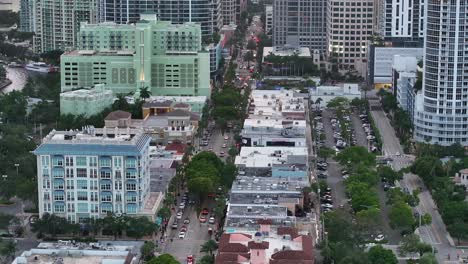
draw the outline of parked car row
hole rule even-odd
[[[332,197],[331,190],[332,189],[327,187],[323,192],[320,192],[320,197],[321,211],[324,212],[328,212],[333,211],[334,205],[333,207],[333,202]]]
[[[378,150],[378,148],[376,142],[375,134],[371,126],[366,113],[361,113],[359,116],[363,124],[362,126],[367,136],[367,139],[369,143],[370,149],[373,152],[377,152]]]

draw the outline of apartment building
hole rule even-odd
[[[148,152],[151,139],[149,135],[144,134],[142,130],[128,129],[112,129],[87,127],[82,131],[52,131],[44,138],[42,144],[33,152],[37,157],[39,205],[39,214],[49,213],[63,217],[73,222],[82,222],[89,218],[100,218],[105,216],[109,213],[124,213],[128,215],[143,215],[154,218],[158,204],[162,198],[157,194],[150,193],[149,157]]]
[[[414,116],[414,105],[417,92],[419,92],[415,90],[417,89],[416,84],[418,81],[418,73],[420,69],[417,64],[418,61],[416,57],[395,56],[393,64],[393,87],[396,92],[396,97],[398,104],[403,110],[407,111],[412,120]]]
[[[36,14],[36,13],[34,9],[34,0],[21,0],[20,2],[19,17],[20,21],[19,27],[19,31],[24,32],[34,32],[34,22]]]
[[[316,50],[323,52],[326,50],[326,44],[325,40],[326,34],[326,0],[275,0],[273,3],[273,46],[282,46],[286,45],[296,47],[308,47],[311,51]]]
[[[72,0],[38,0],[32,2],[32,7],[30,11],[34,12],[33,23],[33,29],[35,34],[33,38],[33,48],[36,53],[41,53],[53,50],[67,50],[77,46],[77,34],[79,30],[81,22],[86,22],[95,23],[97,16],[97,0],[82,0],[78,1]]]
[[[113,22],[119,24],[128,24],[135,23],[140,20],[140,14],[150,12],[156,12],[156,6],[155,1],[151,0],[99,0],[99,22]]]
[[[355,72],[359,75],[365,77],[367,73],[368,47],[370,39],[373,33],[374,25],[374,0],[352,0],[348,1],[338,0],[328,0],[327,15],[327,28],[326,32],[327,46],[327,58],[333,71],[340,71],[341,73],[350,72]]]
[[[210,96],[211,91],[210,80],[210,53],[201,49],[201,32],[200,25],[190,23],[175,25],[165,21],[158,21],[154,14],[142,15],[142,20],[136,24],[128,25],[118,25],[114,23],[88,24],[82,24],[79,35],[79,50],[67,52],[61,57],[61,86],[62,92],[71,90],[81,87],[90,87],[102,83],[111,88],[115,94],[125,94],[138,91],[142,87],[148,87],[152,95],[175,96]]]
[[[468,147],[468,115],[467,111],[468,99],[468,47],[466,43],[466,36],[468,32],[468,2],[463,0],[442,1],[426,0],[427,15],[426,20],[426,33],[424,41],[424,63],[422,93],[416,96],[414,123],[414,136],[417,141],[438,144],[445,146],[457,143]]]
[[[101,113],[104,110],[109,107],[111,107],[114,102],[114,97],[113,92],[102,84],[98,84],[92,89],[81,89],[65,92],[60,94],[60,113],[64,115],[68,114],[77,115],[75,116],[82,115],[88,117]]]

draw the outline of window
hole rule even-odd
[[[64,176],[64,172],[63,168],[54,168],[52,172],[53,173],[53,177],[56,178],[63,178]]]
[[[64,181],[62,180],[54,180],[54,189],[57,190],[64,190]]]
[[[62,203],[58,204],[54,204],[54,212],[61,213],[61,212],[65,212],[65,205]]]
[[[90,157],[89,160],[89,166],[93,167],[97,167],[97,157]]]
[[[117,167],[121,167],[122,165],[122,158],[120,157],[114,157],[114,166]]]
[[[77,210],[78,208],[78,213],[87,213],[88,211],[88,204],[86,203],[78,203]]]
[[[87,176],[87,169],[85,168],[77,168],[77,177],[86,178]]]
[[[73,158],[74,157],[65,157],[65,162],[66,166],[72,166],[74,165]]]
[[[90,178],[97,178],[97,169],[90,169]]]
[[[127,170],[126,173],[126,178],[129,179],[135,179],[136,177],[136,170]]]
[[[88,185],[86,180],[77,180],[77,189],[84,190],[88,189]]]
[[[102,204],[101,207],[101,213],[105,213],[112,212],[112,205],[110,204]]]
[[[63,158],[61,157],[53,157],[52,162],[54,167],[55,166],[63,166]]]
[[[136,194],[128,194],[126,197],[126,201],[129,202],[135,203],[137,200]]]
[[[134,158],[128,158],[127,160],[126,158],[125,164],[126,168],[135,168],[136,166],[136,159]]]
[[[76,165],[79,166],[87,166],[87,164],[86,157],[77,157],[76,160]]]
[[[101,158],[100,161],[100,166],[103,167],[111,167],[111,159],[109,158]]]
[[[101,170],[101,178],[106,179],[110,179],[111,177],[111,172],[108,168],[107,170]]]
[[[111,190],[111,182],[109,181],[105,181],[107,182],[102,182],[100,186],[101,188],[101,190]]]
[[[120,181],[116,181],[115,184],[115,190],[122,190],[122,182]]]
[[[58,192],[55,192],[54,195],[54,201],[64,201],[64,192],[62,191]]]
[[[136,190],[136,184],[134,183],[127,183],[126,186],[126,190],[132,191],[133,189],[133,191]]]
[[[74,176],[74,170],[71,168],[67,168],[65,172],[66,172],[66,177],[69,178],[73,178]]]
[[[112,200],[112,195],[110,194],[103,194],[105,195],[101,195],[101,201],[104,202],[111,202]]]
[[[49,171],[49,169],[43,169],[42,171],[42,175],[47,177],[50,176]]]
[[[41,156],[41,160],[42,166],[46,167],[49,166],[49,161],[50,163],[49,156]]]
[[[77,200],[80,201],[87,201],[88,199],[88,194],[87,192],[79,191],[77,193]]]

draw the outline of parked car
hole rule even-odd
[[[181,219],[183,214],[182,212],[178,212],[176,215],[176,219]]]
[[[173,229],[177,229],[178,227],[178,221],[174,221],[171,227]]]
[[[183,223],[185,224],[189,224],[190,223],[190,219],[188,217],[186,218],[185,219]]]
[[[180,202],[179,209],[184,209],[185,208],[185,204],[183,201],[181,204]]]
[[[200,213],[203,215],[208,215],[209,214],[209,210],[207,208],[203,208],[202,212]]]
[[[186,235],[186,232],[181,232],[183,231],[179,232],[179,239],[184,239]]]
[[[214,217],[210,217],[208,222],[210,223],[208,224],[214,224],[215,222],[215,218]]]
[[[380,242],[384,240],[385,238],[383,234],[380,234],[376,236],[375,239],[376,242]]]
[[[205,223],[206,221],[206,217],[204,215],[200,215],[199,220],[201,223]]]

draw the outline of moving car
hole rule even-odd
[[[183,201],[181,204],[180,202],[179,209],[184,209],[185,208],[185,204]]]
[[[174,221],[171,227],[173,229],[177,229],[178,227],[178,221]]]
[[[206,217],[204,215],[200,215],[199,220],[201,223],[205,223],[206,221]]]
[[[224,140],[228,140],[229,138],[230,137],[226,135],[225,137],[224,135]]]
[[[215,222],[215,218],[214,217],[210,217],[209,220],[209,224],[214,224]]]
[[[194,262],[194,260],[193,255],[188,255],[187,258],[187,264],[193,264]]]
[[[178,212],[176,216],[176,219],[181,219],[183,214],[182,212]]]
[[[183,223],[185,224],[189,224],[190,223],[190,219],[187,217],[184,221]]]
[[[203,208],[202,212],[200,213],[203,215],[208,215],[209,214],[209,210],[207,208]]]
[[[375,240],[376,242],[380,242],[384,240],[385,238],[383,234],[380,234],[376,236]]]

